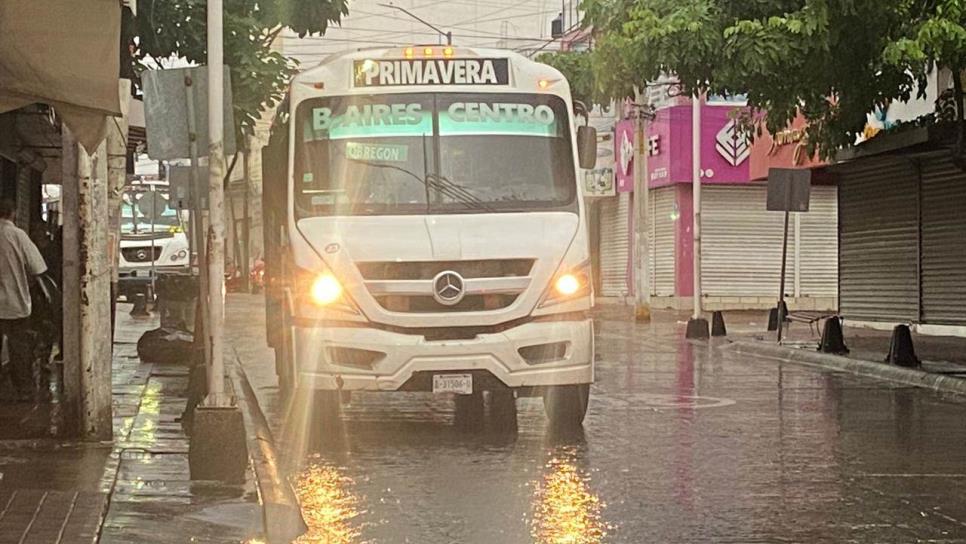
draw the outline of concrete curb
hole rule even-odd
[[[846,357],[802,349],[750,341],[734,341],[729,344],[720,346],[720,350],[744,354],[751,354],[772,359],[835,370],[861,376],[898,383],[948,393],[966,396],[966,380],[959,378],[908,368],[899,367],[879,362],[853,359]]]
[[[267,541],[271,544],[290,543],[306,532],[307,528],[295,493],[290,483],[281,474],[273,436],[250,383],[240,361],[236,355],[232,369],[232,377],[236,384],[235,390],[245,415],[249,448],[263,510],[263,525]]]

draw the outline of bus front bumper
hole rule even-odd
[[[322,390],[372,390],[376,391],[425,390],[426,374],[471,373],[475,376],[489,375],[508,387],[523,388],[592,383],[594,379],[593,353],[593,324],[591,319],[561,321],[533,321],[499,332],[480,334],[468,340],[427,340],[425,336],[363,327],[296,327],[294,336],[299,382],[306,388]],[[474,388],[484,386],[487,381],[476,379]]]

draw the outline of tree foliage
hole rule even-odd
[[[230,68],[236,133],[251,132],[262,112],[274,106],[283,97],[288,82],[297,69],[296,63],[271,48],[272,41],[283,28],[290,28],[300,36],[323,34],[330,24],[339,22],[348,12],[346,0],[224,0],[224,61]],[[170,59],[178,58],[202,65],[207,61],[206,34],[206,0],[146,0],[138,3],[137,31],[138,43],[134,55],[142,70],[149,59],[162,65]]]
[[[581,102],[591,109],[595,105],[604,105],[608,102],[603,95],[596,82],[596,78],[592,64],[592,56],[590,52],[547,52],[538,56],[535,60],[549,65],[560,71],[569,82],[573,99]]]
[[[664,74],[676,74],[682,93],[746,94],[755,122],[773,132],[784,129],[800,111],[809,122],[807,133],[809,145],[828,158],[838,148],[851,144],[864,127],[868,112],[925,92],[927,75],[935,65],[960,71],[966,54],[966,2],[959,0],[711,0],[586,0],[587,24],[593,24],[598,34],[592,67],[603,92],[610,97],[630,96],[635,85],[642,86]]]

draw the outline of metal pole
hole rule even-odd
[[[780,275],[780,289],[777,314],[778,318],[777,328],[778,342],[780,343],[782,339],[783,327],[783,323],[785,319],[785,314],[783,310],[784,306],[784,297],[786,274],[786,266],[788,238],[790,212],[786,210],[784,220],[784,228],[782,254],[782,259]]]
[[[194,267],[197,262],[199,280],[198,291],[199,295],[197,309],[200,314],[201,329],[193,331],[196,339],[201,337],[206,366],[210,365],[211,357],[210,344],[207,340],[207,333],[210,329],[207,272],[207,261],[201,235],[204,225],[201,199],[202,195],[198,173],[198,141],[195,123],[195,97],[193,81],[190,77],[186,77],[185,83],[189,140],[190,165],[188,190],[190,207],[190,216],[189,220],[191,252],[190,263],[191,274],[194,275]]]
[[[224,167],[223,66],[223,0],[208,0],[207,10],[208,82],[209,183],[209,210],[208,247],[210,252],[208,257],[209,295],[211,362],[208,375],[209,385],[208,406],[227,406],[224,391],[225,376],[223,360],[224,290],[224,200],[223,177]]]
[[[452,33],[443,30],[429,22],[421,18],[405,8],[388,3],[380,3],[379,6],[397,10],[404,13],[413,19],[428,27],[447,39],[447,45],[452,45]]]
[[[692,98],[692,173],[693,209],[693,319],[701,318],[702,305],[701,300],[701,177],[701,97],[698,92]]]
[[[801,297],[801,215],[797,213],[794,217],[794,289],[793,293],[796,298]]]
[[[156,273],[157,275],[155,254],[156,248],[156,218],[154,213],[152,213],[150,226],[151,230],[151,251],[150,255],[151,259],[150,272],[150,292],[145,297],[147,303],[153,303],[153,297],[156,287]],[[155,185],[151,184],[149,193],[152,198],[152,212],[156,211],[156,204],[157,194]]]
[[[250,245],[249,241],[251,229],[250,212],[250,195],[251,191],[250,176],[249,152],[246,149],[242,154],[243,159],[244,187],[242,231],[243,233],[242,258],[243,290],[247,293],[251,291],[250,278],[251,269],[250,264]]]

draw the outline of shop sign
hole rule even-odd
[[[621,121],[616,126],[616,163],[617,167],[616,178],[616,190],[619,192],[632,192],[634,187],[633,174],[634,166],[633,162],[634,156],[634,133],[635,121]]]
[[[615,196],[614,170],[608,167],[582,171],[584,175],[583,184],[583,193],[585,197],[600,197]]]
[[[793,129],[787,129],[779,132],[774,135],[771,147],[767,155],[773,156],[777,154],[781,148],[787,145],[795,145],[792,157],[793,165],[798,166],[803,165],[808,157],[806,152],[807,148],[806,132],[804,127]]]
[[[740,165],[750,157],[751,151],[751,142],[748,135],[741,131],[736,120],[730,119],[717,134],[715,138],[715,148],[720,155],[731,165],[736,167]]]

